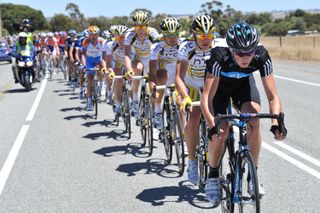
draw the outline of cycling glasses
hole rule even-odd
[[[175,38],[179,37],[179,33],[163,33],[164,36],[170,38]]]
[[[200,40],[207,40],[205,39],[209,40],[214,38],[214,34],[196,34],[196,38]]]
[[[135,25],[134,28],[135,26],[135,30],[140,30],[138,29],[143,30],[147,29],[147,26],[146,25]]]
[[[254,55],[256,51],[256,49],[253,50],[248,52],[244,52],[233,50],[232,49],[233,54],[239,57],[250,57]]]

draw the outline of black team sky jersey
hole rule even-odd
[[[229,81],[233,82],[237,79],[245,78],[251,76],[254,71],[259,70],[261,77],[263,77],[271,75],[273,71],[272,62],[268,53],[266,49],[262,45],[258,45],[255,55],[247,68],[241,68],[235,61],[228,47],[216,47],[211,50],[210,58],[207,62],[206,71],[212,74],[213,76],[220,77],[223,82],[227,82]]]

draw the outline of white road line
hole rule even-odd
[[[42,96],[44,92],[45,87],[47,83],[47,76],[42,82],[40,89],[32,106],[30,111],[29,111],[28,115],[26,119],[26,121],[31,121],[33,118],[38,107]]]
[[[262,147],[270,151],[292,164],[303,170],[319,179],[320,179],[320,172],[319,172],[308,166],[295,159],[273,147],[268,144],[264,142],[262,143]]]
[[[15,162],[17,156],[21,147],[25,137],[29,128],[29,125],[23,125],[20,131],[8,156],[0,172],[0,194],[1,196],[4,187],[12,169]]]
[[[310,162],[315,165],[320,167],[320,161],[300,151],[282,142],[274,142],[274,144],[281,147],[302,158]]]
[[[314,86],[320,87],[320,84],[308,82],[294,79],[280,76],[274,75],[275,78],[284,79],[282,80],[287,80],[300,83],[306,84]]]

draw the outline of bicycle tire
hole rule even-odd
[[[224,154],[222,157],[219,170],[221,179],[222,191],[221,211],[224,213],[233,213],[234,211],[233,195],[234,193],[234,176],[235,178],[234,169],[234,160],[235,156],[234,149],[234,143],[233,130],[231,125],[229,128],[229,133],[228,137],[225,142]]]
[[[206,144],[208,143],[206,133],[206,127],[205,122],[202,122],[201,120],[199,127],[199,137],[197,149],[197,156],[199,175],[199,187],[200,189],[204,189],[206,184],[206,182],[208,175],[208,159],[207,146]]]
[[[152,122],[153,118],[151,105],[146,103],[147,111],[146,109],[147,113],[147,135],[148,147],[149,151],[148,155],[151,156],[153,152],[153,120]],[[147,102],[150,100],[146,100]]]
[[[260,206],[259,187],[257,173],[253,161],[251,154],[249,151],[243,151],[239,159],[238,166],[240,166],[240,170],[239,182],[240,182],[238,190],[239,190],[241,194],[239,196],[241,199],[238,205],[234,205],[238,207],[238,212],[249,212],[247,211],[253,212],[260,213]],[[250,180],[252,183],[254,188],[254,192],[251,196],[248,191],[248,185],[249,181],[247,179],[248,175],[250,175]]]
[[[142,136],[143,144],[142,142],[142,147],[144,147],[146,146],[147,138],[147,132],[146,125],[147,123],[145,117],[145,96],[144,89],[142,88],[140,100],[139,105],[139,115],[137,121],[139,123],[141,136]]]
[[[181,124],[180,116],[178,110],[177,110],[175,114],[174,131],[173,130],[174,141],[176,153],[176,157],[177,163],[179,170],[179,175],[182,176],[184,172],[185,167],[184,148],[184,138],[182,129]]]
[[[99,118],[98,117],[98,103],[97,90],[96,85],[94,85],[93,90],[93,99],[94,111],[95,119]]]
[[[168,164],[170,164],[172,160],[172,149],[173,139],[170,133],[171,131],[170,123],[171,119],[171,115],[169,101],[168,97],[165,97],[163,111],[163,127],[162,132],[163,136],[161,139],[164,145],[165,152],[166,156],[166,160]]]
[[[123,101],[122,99],[123,107],[124,118],[125,126],[125,130],[128,134],[128,139],[132,138],[131,137],[131,118],[130,113],[129,100],[128,93],[127,91],[123,93]]]

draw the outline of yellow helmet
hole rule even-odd
[[[151,18],[149,13],[145,11],[141,10],[137,10],[139,11],[135,11],[132,17],[132,19],[134,23],[143,25],[144,24],[148,24],[150,22],[150,18]]]
[[[192,28],[193,33],[198,33],[209,34],[214,32],[215,30],[215,23],[212,17],[208,15],[199,15],[201,16],[197,16],[194,20],[191,28]]]
[[[176,18],[167,18],[161,22],[160,25],[160,29],[161,29],[163,33],[176,33],[180,30],[181,26],[179,22]]]
[[[100,31],[99,27],[98,27],[94,25],[90,26],[87,30],[88,34],[99,34],[100,32]]]

